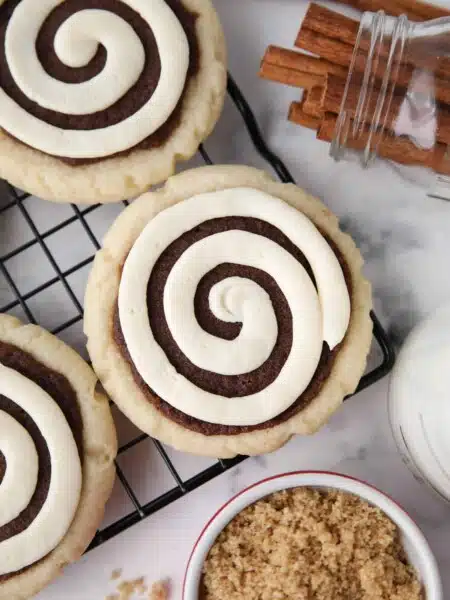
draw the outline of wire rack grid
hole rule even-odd
[[[0,312],[9,312],[33,323],[41,322],[40,315],[44,305],[48,315],[57,294],[63,294],[66,308],[64,321],[49,326],[48,319],[45,326],[74,346],[84,347],[84,340],[82,336],[83,298],[85,276],[101,244],[99,240],[104,231],[95,224],[102,221],[101,206],[79,207],[75,205],[53,206],[51,215],[58,213],[57,223],[49,227],[49,213],[42,215],[41,204],[36,208],[29,195],[14,188],[5,182],[0,182],[0,237]],[[230,460],[219,460],[186,479],[179,472],[164,446],[156,440],[151,440],[169,472],[173,483],[168,490],[146,503],[142,503],[120,464],[116,461],[118,479],[132,506],[131,511],[110,523],[98,532],[89,549],[99,545],[243,461],[245,457],[240,456]],[[284,164],[267,146],[261,134],[253,112],[233,78],[228,76],[228,95],[240,114],[255,150],[282,182],[295,182]],[[362,378],[357,391],[361,391],[381,378],[392,368],[394,357],[392,346],[377,317],[373,313],[374,339],[378,347],[379,361]],[[87,236],[92,251],[86,256],[80,256],[76,247],[69,245],[64,256],[56,256],[53,242],[55,238],[63,239],[69,230],[76,230],[78,235]],[[12,217],[23,225],[16,223],[16,229],[26,228],[28,235],[18,246],[11,249],[7,243],[8,220]],[[119,448],[119,458],[149,438],[144,434],[137,434]],[[212,165],[212,160],[203,145],[199,147],[199,155],[204,163]],[[45,257],[47,267],[43,270],[37,267],[38,255]],[[126,201],[112,209],[115,215],[127,205]],[[79,333],[78,340],[73,335],[75,327]],[[93,218],[99,213],[99,219]]]

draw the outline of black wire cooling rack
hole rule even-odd
[[[96,251],[100,248],[99,235],[92,223],[93,213],[101,210],[101,206],[92,206],[85,208],[64,205],[66,215],[52,227],[42,226],[42,209],[32,210],[29,204],[30,196],[5,183],[0,190],[0,278],[4,279],[3,288],[0,284],[0,312],[9,312],[20,316],[33,323],[40,321],[38,299],[42,294],[53,299],[56,287],[65,292],[66,302],[73,305],[67,313],[67,319],[51,328],[53,333],[67,339],[66,333],[75,326],[81,327],[83,317],[82,292],[77,293],[74,283],[78,274],[89,267]],[[209,467],[186,480],[182,478],[163,446],[157,440],[152,440],[173,479],[173,488],[147,503],[141,503],[121,467],[117,463],[117,476],[134,507],[130,513],[115,521],[98,532],[90,547],[92,549],[231,468],[244,460],[242,456],[229,460],[219,460]],[[228,81],[228,94],[241,116],[255,149],[283,182],[294,182],[293,178],[284,164],[267,146],[261,134],[252,110],[234,80],[230,75]],[[66,269],[55,256],[51,241],[56,236],[63,236],[76,225],[92,243],[91,253],[74,264],[68,264]],[[380,358],[375,367],[363,376],[357,391],[364,389],[377,381],[390,371],[394,362],[394,353],[390,342],[378,319],[372,314],[374,336]],[[6,237],[9,226],[7,216],[13,209],[20,214],[20,218],[30,232],[28,238],[12,249],[3,252],[2,239]],[[23,286],[24,277],[29,282],[29,276],[25,277],[23,270],[24,260],[28,266],[37,253],[44,255],[48,264],[44,280]],[[123,455],[149,437],[142,433],[119,448],[119,455]],[[202,145],[198,152],[206,164],[212,164],[212,160]],[[76,249],[68,247],[68,254],[78,256]]]

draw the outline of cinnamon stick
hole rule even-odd
[[[346,43],[353,47],[356,41],[360,26],[359,21],[354,20],[344,15],[312,2],[309,6],[303,20],[295,42],[295,47],[300,43],[304,30],[308,30],[313,31],[329,38],[336,39]]]
[[[347,64],[349,65],[357,39],[359,28],[359,22],[315,3],[311,3],[307,11],[296,39],[295,45],[300,48],[305,49],[304,44],[312,31],[323,36],[327,39],[336,40],[348,45],[347,49],[336,43],[336,51],[340,53],[335,62],[342,65],[341,56],[347,56],[352,51]],[[437,74],[436,83],[437,88],[448,87],[448,81],[450,77],[450,61],[446,56],[450,49],[442,46],[446,41],[436,39],[434,43],[436,48],[430,47],[428,42],[428,47],[419,41],[409,44],[404,66],[405,78],[414,71],[416,66],[426,69]],[[383,46],[379,46],[377,51],[384,60],[386,67],[390,49],[388,42]],[[362,39],[360,43],[362,49],[369,49],[370,41]],[[359,62],[359,69],[367,63],[362,56]],[[318,42],[323,38],[317,37]]]
[[[449,163],[446,159],[447,146],[438,143],[433,149],[429,150],[420,149],[406,138],[399,138],[387,136],[383,134],[375,133],[373,139],[374,144],[377,145],[377,154],[382,157],[400,164],[411,165],[418,165],[428,167],[438,172],[446,174],[450,174]],[[334,137],[337,121],[337,116],[331,113],[325,113],[317,133],[317,139],[328,142],[332,141]],[[360,150],[364,149],[368,141],[369,135],[369,127],[365,127],[362,131],[360,136],[357,140],[353,139],[347,142],[348,147],[356,150]]]
[[[399,16],[405,14],[408,18],[414,21],[424,21],[443,17],[450,16],[450,10],[416,0],[336,0],[339,2],[362,11],[368,11],[375,12],[379,10],[384,10],[388,15]]]
[[[313,88],[304,94],[303,109],[305,113],[313,117],[318,118],[323,117],[325,98],[328,85],[327,83],[326,85],[313,87]]]
[[[323,58],[344,67],[348,68],[351,62],[353,54],[353,50],[352,46],[339,40],[328,37],[317,32],[302,27],[296,41],[296,46],[300,49],[318,54]],[[450,84],[446,81],[439,78],[435,78],[435,96],[437,100],[445,104],[450,104]],[[414,73],[414,69],[408,65],[404,65],[398,72],[397,85],[401,88],[408,88]],[[383,57],[379,57],[376,74],[378,79],[381,80],[387,68],[387,61]],[[358,55],[354,63],[354,70],[359,73],[363,73],[366,66],[366,60],[362,55]]]
[[[325,112],[339,114],[341,109],[341,105],[345,89],[345,81],[335,76],[331,75],[327,78],[327,82],[322,105],[322,110]],[[380,118],[380,123],[386,122],[386,128],[393,130],[401,108],[404,98],[401,96],[393,96],[391,103],[385,102]],[[436,124],[436,137],[437,141],[445,144],[450,144],[450,109],[441,105]],[[359,87],[350,85],[348,91],[346,109],[351,117],[355,117],[360,91]],[[368,97],[366,108],[367,119],[369,123],[376,110],[378,98],[377,94],[373,94]]]
[[[352,46],[336,39],[330,38],[318,32],[302,27],[295,43],[296,47],[305,51],[312,52],[329,61],[344,67],[349,68],[353,54],[353,50]]]
[[[307,73],[324,76],[330,73],[343,77],[347,76],[347,69],[332,62],[319,58],[276,46],[270,45],[267,49],[263,58],[262,63],[266,63]]]
[[[353,55],[353,46],[338,39],[332,38],[325,34],[311,29],[307,29],[302,25],[295,43],[297,47],[308,52],[314,52],[330,62],[334,62],[344,68],[348,69],[351,63]],[[404,86],[409,85],[413,72],[411,69],[405,68],[399,72],[399,85]],[[366,66],[366,59],[362,54],[357,56],[354,65],[355,72],[364,73]],[[387,68],[387,59],[380,57],[377,64],[377,73],[381,79]]]
[[[353,54],[353,50],[352,46],[339,40],[328,37],[321,33],[307,29],[302,27],[296,41],[296,46],[306,51],[315,53],[329,61],[333,61],[343,67],[348,69],[352,60]],[[410,83],[413,72],[411,69],[406,68],[399,70],[398,79],[398,85],[402,87],[407,87]],[[354,63],[354,70],[358,73],[364,73],[366,66],[366,61],[363,55],[358,55]],[[376,73],[381,80],[387,68],[387,62],[383,57],[378,60]],[[450,100],[450,92],[448,95]]]
[[[325,86],[325,77],[322,75],[300,71],[264,62],[260,66],[259,76],[265,79],[292,86],[302,88],[311,89],[317,86]]]
[[[314,130],[318,129],[321,123],[320,118],[316,118],[308,114],[304,110],[304,104],[305,100],[304,99],[300,102],[292,102],[289,109],[288,117],[289,121],[310,129]]]

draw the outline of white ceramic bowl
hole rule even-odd
[[[425,600],[443,600],[442,586],[436,561],[424,536],[414,522],[402,508],[382,492],[363,482],[341,474],[322,472],[295,472],[280,475],[266,479],[245,489],[220,508],[204,528],[195,545],[188,563],[183,589],[183,600],[198,600],[202,568],[208,553],[216,538],[228,523],[242,510],[260,499],[274,492],[295,487],[310,487],[326,489],[336,489],[355,494],[381,509],[398,527],[401,533],[402,542],[410,562],[415,568],[424,586],[425,592]]]

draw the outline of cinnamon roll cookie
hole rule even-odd
[[[92,539],[103,516],[105,503],[111,492],[115,472],[113,462],[116,452],[116,437],[107,397],[97,389],[97,380],[92,370],[74,351],[52,335],[37,326],[24,324],[12,317],[0,314],[0,600],[22,600],[31,597],[57,576],[63,567],[79,558]]]
[[[89,203],[116,201],[138,195],[153,184],[161,182],[174,172],[175,161],[190,158],[215,125],[222,108],[226,85],[225,46],[222,30],[210,0],[0,0],[0,176],[20,188],[49,200]]]
[[[196,169],[171,177],[162,189],[142,196],[120,215],[105,238],[103,249],[97,254],[87,287],[85,322],[89,353],[101,382],[122,411],[143,430],[178,449],[211,456],[228,457],[237,454],[258,454],[276,449],[296,433],[314,433],[340,405],[345,395],[354,391],[365,368],[372,333],[370,284],[361,275],[362,259],[351,238],[340,231],[337,220],[322,203],[295,186],[277,183],[262,172],[248,167],[222,166]]]

